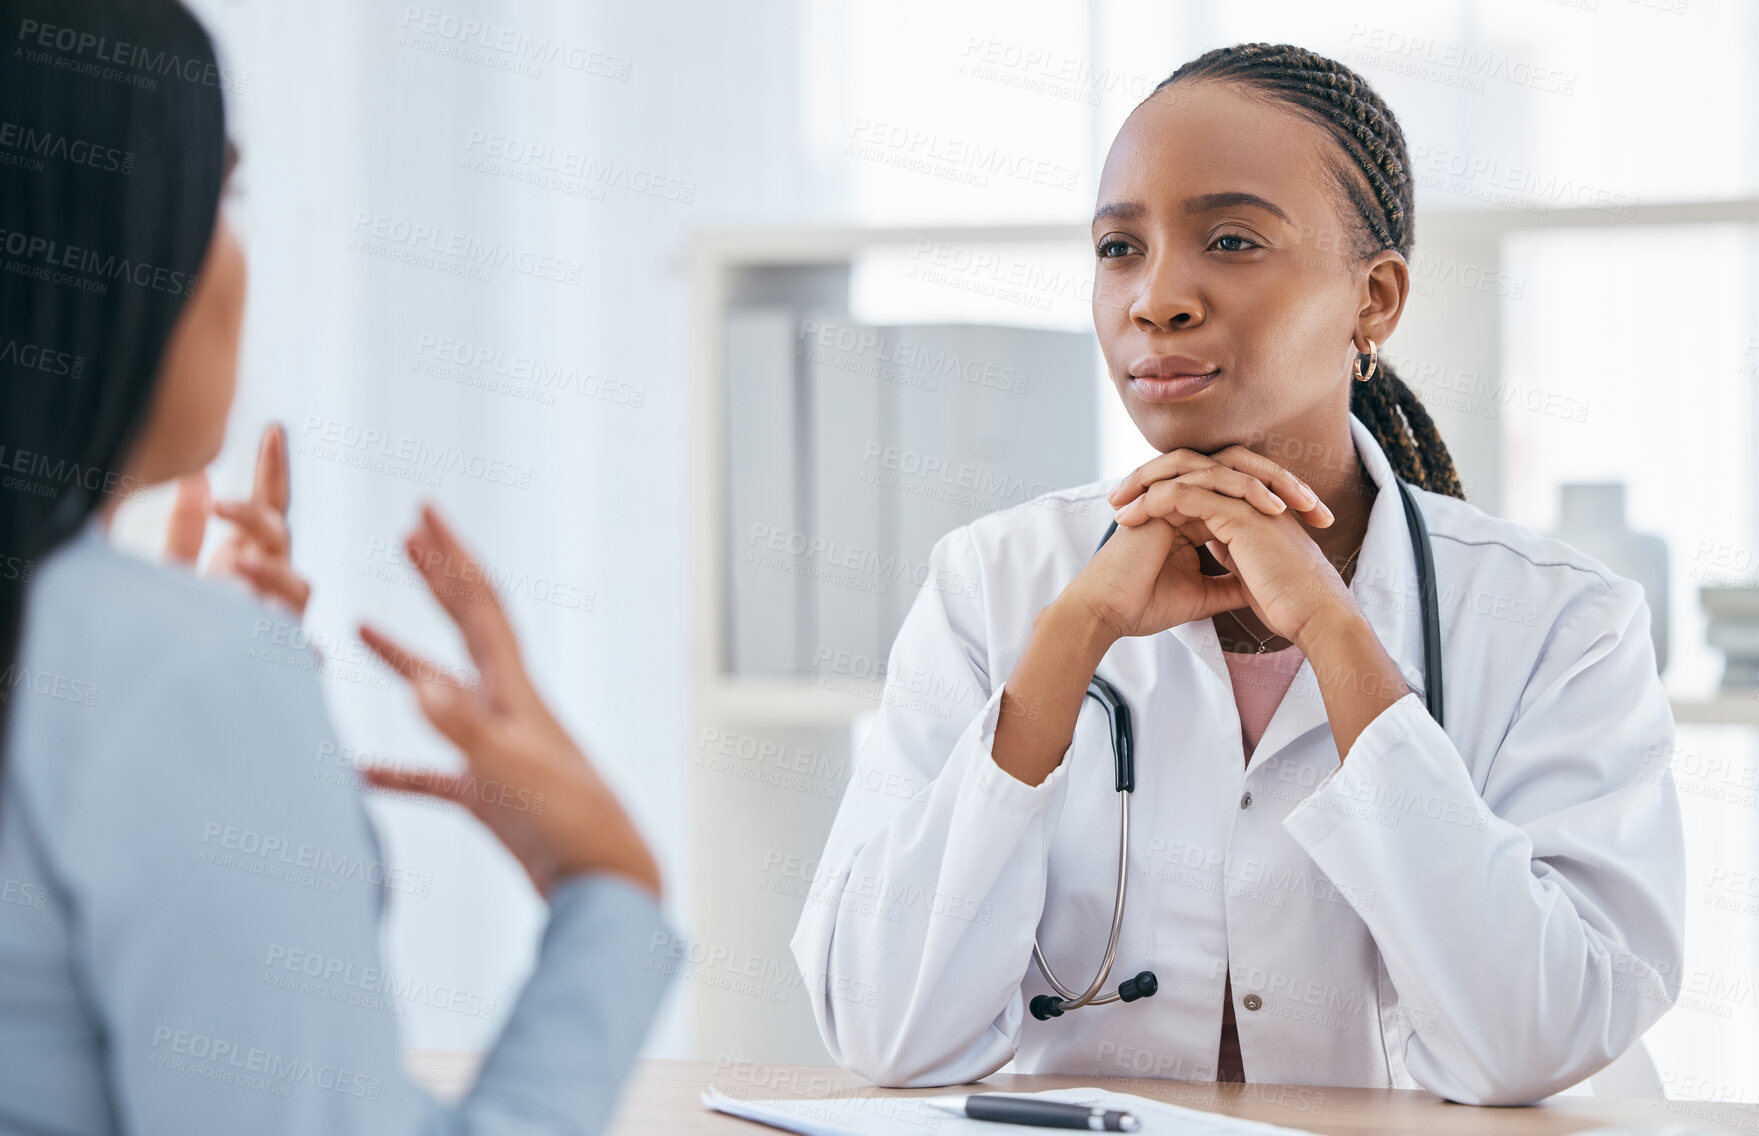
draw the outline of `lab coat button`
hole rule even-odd
[[[1249,994],[1243,1000],[1243,1004],[1246,1009],[1250,1011],[1255,1011],[1260,1009],[1262,1005],[1262,1000],[1258,994]]]
[[[1243,810],[1250,807],[1252,803],[1252,794],[1248,791],[1243,794],[1240,803],[1240,808]]]

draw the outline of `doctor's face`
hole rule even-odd
[[[1185,446],[1205,453],[1275,437],[1311,437],[1347,415],[1357,316],[1366,301],[1366,268],[1350,250],[1359,236],[1342,221],[1345,194],[1329,180],[1334,166],[1361,176],[1324,128],[1282,105],[1233,85],[1194,81],[1160,90],[1132,113],[1115,139],[1102,173],[1092,234],[1096,253],[1093,317],[1108,369],[1130,415],[1147,440],[1162,452]],[[1182,377],[1214,372],[1208,379]]]

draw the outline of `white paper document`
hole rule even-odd
[[[944,1108],[944,1104],[963,1101],[964,1094],[951,1097],[907,1097],[867,1095],[845,1098],[751,1100],[732,1097],[711,1088],[702,1093],[704,1107],[807,1136],[924,1136],[925,1132],[954,1136],[1006,1136],[1010,1133],[1054,1131],[973,1120]],[[1073,1088],[1018,1095],[1129,1111],[1138,1118],[1141,1133],[1183,1136],[1313,1136],[1306,1131],[1239,1119],[1097,1088]]]

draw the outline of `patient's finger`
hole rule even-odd
[[[424,715],[435,728],[458,747],[469,761],[473,762],[492,749],[494,718],[485,700],[470,695],[455,684],[435,681],[422,681],[415,684],[417,699]]]
[[[249,548],[239,553],[234,565],[237,572],[248,580],[259,595],[277,600],[289,606],[296,615],[303,615],[311,594],[311,585],[283,560],[267,560]]]
[[[463,779],[453,774],[431,769],[409,770],[385,766],[367,766],[360,769],[363,780],[380,789],[417,794],[462,804],[466,796]]]
[[[264,431],[259,444],[251,498],[255,502],[265,505],[284,515],[290,504],[290,474],[285,429],[280,423],[271,423]]]
[[[195,565],[202,547],[210,504],[209,486],[205,473],[199,472],[178,479],[176,491],[168,523],[165,545],[165,555],[169,560],[191,566]]]
[[[450,669],[408,650],[386,635],[369,625],[363,624],[357,630],[363,642],[400,675],[412,682],[439,682],[463,689],[470,686]]]
[[[480,669],[504,668],[508,674],[518,673],[521,667],[516,636],[495,591],[487,581],[482,564],[463,545],[431,506],[422,506],[422,523],[407,542],[411,557],[444,608],[458,626],[465,639],[467,648]]]
[[[218,501],[212,506],[215,514],[237,526],[269,555],[277,557],[288,555],[290,546],[290,532],[285,516],[270,505],[252,498],[246,501]]]

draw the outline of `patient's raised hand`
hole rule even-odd
[[[481,679],[473,686],[453,669],[418,656],[369,626],[360,627],[361,639],[413,685],[424,716],[463,753],[466,768],[458,773],[377,765],[361,770],[369,782],[382,788],[412,792],[459,803],[480,819],[521,862],[541,894],[569,876],[595,871],[622,875],[658,895],[661,887],[658,865],[625,810],[589,760],[548,709],[525,670],[514,631],[479,562],[468,552],[431,506],[424,506],[419,526],[405,541],[410,559],[460,631]]]
[[[205,472],[179,478],[164,549],[168,558],[194,568],[202,547],[209,515],[219,516],[233,526],[205,569],[210,577],[236,577],[264,600],[289,608],[297,617],[303,615],[311,594],[311,586],[292,566],[292,537],[287,515],[291,490],[286,435],[280,424],[270,424],[261,436],[250,497],[238,501],[212,501]]]

